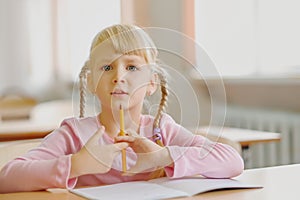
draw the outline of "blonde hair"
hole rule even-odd
[[[118,53],[125,54],[131,54],[138,55],[143,57],[147,63],[156,63],[153,65],[151,65],[153,73],[157,73],[160,81],[161,97],[159,106],[158,111],[155,117],[153,127],[154,136],[153,137],[157,144],[163,146],[162,139],[160,135],[160,120],[165,109],[167,105],[167,98],[168,94],[166,73],[163,68],[158,65],[157,60],[158,52],[156,47],[152,40],[146,32],[142,29],[138,27],[133,25],[128,25],[119,24],[108,27],[97,34],[93,40],[90,50],[90,53],[98,46],[106,41],[110,41],[114,48]],[[88,62],[86,62],[81,71],[80,76],[80,117],[84,117],[85,107],[85,102],[87,74],[89,71]]]

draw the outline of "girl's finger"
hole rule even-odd
[[[123,173],[122,172],[122,176],[132,176],[136,174],[134,173],[130,173],[127,171]]]
[[[121,141],[130,142],[134,142],[136,138],[132,136],[118,136],[114,138],[115,140],[115,142],[123,142]]]
[[[127,135],[131,136],[135,136],[136,137],[140,136],[137,132],[130,130],[128,130]]]
[[[115,143],[114,146],[116,147],[116,151],[119,151],[124,149],[128,147],[129,145],[129,144],[125,142],[121,142],[119,143]]]

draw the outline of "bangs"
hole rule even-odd
[[[111,43],[116,51],[121,54],[134,55],[140,56],[144,58],[147,63],[155,62],[157,55],[157,50],[153,42],[146,32],[140,28],[134,26],[128,25],[114,25],[116,26],[109,27],[104,30],[97,35],[94,40],[91,47],[91,52],[95,48],[100,44],[104,42],[111,42]]]

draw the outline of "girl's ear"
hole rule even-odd
[[[157,90],[158,80],[158,75],[157,73],[153,73],[151,76],[150,82],[147,89],[147,95],[150,96]]]

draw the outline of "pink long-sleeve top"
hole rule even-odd
[[[55,130],[44,139],[40,146],[9,162],[0,172],[0,193],[41,190],[49,188],[72,188],[76,186],[90,186],[140,180],[148,180],[150,173],[141,173],[131,176],[122,176],[122,168],[121,155],[117,156],[114,161],[111,170],[104,174],[93,174],[85,175],[75,178],[69,178],[71,167],[71,155],[79,151],[93,134],[99,129],[101,124],[96,117],[79,118],[72,118],[64,120],[59,128]],[[215,178],[228,178],[236,176],[243,172],[244,166],[243,160],[237,151],[228,145],[219,143],[212,142],[200,135],[195,135],[175,122],[169,115],[164,114],[161,120],[160,125],[163,144],[167,147],[174,162],[172,167],[165,167],[166,175],[171,178],[175,178],[199,174],[206,177]],[[153,117],[148,115],[141,115],[139,134],[152,140],[153,132]],[[131,148],[127,148],[127,167],[134,165],[136,159],[136,155]],[[114,143],[113,139],[104,133],[99,142],[101,144],[110,144]]]

